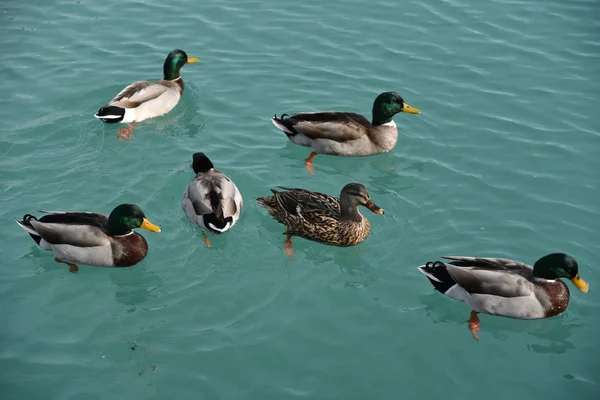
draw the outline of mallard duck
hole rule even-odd
[[[188,57],[184,51],[177,49],[168,54],[163,67],[164,75],[163,79],[157,82],[143,81],[134,82],[123,89],[105,106],[99,109],[94,116],[107,123],[132,123],[132,125],[122,128],[119,132],[119,139],[130,139],[136,124],[144,120],[164,115],[172,110],[178,103],[184,90],[184,83],[180,75],[180,69],[187,63],[196,63],[199,59],[192,57]]]
[[[395,92],[384,92],[377,96],[373,104],[372,115],[372,121],[357,113],[336,111],[322,112],[308,112],[295,114],[291,116],[284,114],[280,117],[276,115],[271,119],[275,126],[284,132],[293,143],[303,146],[312,147],[313,151],[305,161],[308,172],[313,174],[312,161],[317,154],[324,154],[342,156],[366,156],[390,151],[396,145],[398,134],[397,126],[392,119],[395,114],[402,112],[419,115],[421,111],[406,104],[401,96]]]
[[[136,228],[142,228],[154,232],[160,232],[161,228],[153,224],[146,218],[144,212],[135,204],[121,204],[113,209],[109,216],[100,213],[86,212],[40,211],[47,214],[38,220],[34,215],[27,214],[20,220],[16,220],[17,224],[25,230],[41,248],[52,251],[56,257],[54,261],[69,265],[72,272],[76,272],[79,268],[74,263],[96,266],[113,267],[128,267],[137,264],[147,256],[148,247],[145,238],[132,230]]]
[[[243,199],[240,192],[234,182],[220,171],[215,169],[210,159],[203,152],[193,153],[193,161],[191,165],[196,175],[188,185],[183,195],[182,206],[188,219],[194,224],[215,234],[220,234],[232,228],[239,219],[243,205]],[[210,247],[210,241],[203,229],[204,243]]]
[[[436,290],[450,298],[467,303],[472,310],[469,327],[475,339],[478,340],[477,332],[480,328],[480,322],[476,314],[483,313],[519,319],[537,319],[555,316],[566,310],[570,297],[568,286],[558,278],[569,278],[581,292],[588,293],[588,284],[578,275],[578,265],[575,259],[563,253],[552,253],[541,258],[532,266],[521,262],[508,259],[453,256],[441,257],[453,261],[448,263],[440,261],[430,262],[417,268],[425,274]]]
[[[271,216],[280,223],[286,225],[287,229],[284,233],[287,237],[284,248],[285,254],[291,257],[294,251],[291,241],[292,236],[298,236],[313,241],[336,246],[354,246],[364,241],[370,232],[370,222],[358,210],[359,205],[364,206],[376,214],[384,214],[384,210],[373,203],[367,190],[361,183],[349,183],[342,188],[339,198],[322,193],[296,188],[277,186],[285,191],[281,192],[271,189],[273,196],[257,198],[257,203],[268,211]]]

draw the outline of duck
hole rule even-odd
[[[163,79],[157,82],[145,81],[138,81],[130,84],[123,89],[106,105],[101,107],[93,116],[107,123],[132,123],[131,125],[121,128],[118,135],[119,139],[130,140],[135,127],[140,121],[164,115],[171,111],[180,101],[184,88],[184,83],[179,71],[186,63],[198,63],[198,59],[194,57],[189,57],[183,50],[177,49],[169,53],[166,58],[163,67]]]
[[[565,311],[570,299],[569,287],[559,278],[568,278],[583,293],[588,293],[589,285],[579,276],[578,263],[574,258],[564,253],[551,253],[540,258],[532,266],[523,262],[502,258],[490,258],[455,256],[444,256],[440,258],[454,261],[448,262],[441,261],[429,262],[417,268],[428,278],[436,291],[450,298],[466,303],[471,309],[471,317],[467,322],[474,339],[479,340],[477,333],[480,328],[480,321],[477,314],[482,313],[518,319],[537,319],[553,317]]]
[[[191,166],[196,174],[192,181],[188,184],[183,194],[182,207],[189,221],[201,228],[205,244],[210,248],[210,241],[205,231],[219,235],[231,229],[239,220],[243,206],[243,198],[238,188],[231,178],[216,169],[210,159],[202,152],[193,153]]]
[[[312,241],[335,246],[344,247],[357,245],[364,241],[370,233],[370,222],[358,211],[358,206],[363,206],[375,213],[380,215],[384,214],[384,210],[372,202],[369,192],[361,183],[350,182],[343,187],[338,198],[322,193],[299,188],[292,188],[281,186],[276,187],[283,190],[281,192],[271,188],[272,196],[260,197],[256,199],[259,206],[266,209],[275,220],[287,227],[284,233],[287,237],[284,244],[284,253],[291,258],[294,252],[291,240],[294,235]]]
[[[276,113],[272,119],[272,123],[279,129],[285,133],[290,141],[301,146],[312,147],[312,151],[305,162],[309,175],[314,173],[312,162],[317,154],[321,154],[341,156],[367,156],[387,152],[394,148],[397,142],[398,134],[398,129],[392,118],[398,113],[421,114],[421,111],[408,105],[398,93],[392,91],[379,94],[373,102],[372,115],[371,121],[362,115],[351,112],[334,111],[316,112],[303,112],[292,115],[284,114],[278,118]]]
[[[130,267],[140,262],[146,257],[148,250],[148,245],[144,237],[132,229],[141,228],[153,232],[161,232],[161,228],[148,220],[140,207],[134,204],[120,204],[114,208],[109,215],[93,212],[39,211],[46,214],[39,219],[33,215],[27,213],[21,220],[16,219],[17,224],[27,232],[40,248],[54,252],[56,262],[69,265],[71,272],[77,272],[79,268],[76,264],[105,267]]]

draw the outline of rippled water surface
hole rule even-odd
[[[600,7],[596,0],[548,1],[292,1],[64,1],[4,1],[0,6],[0,60],[3,70],[0,148],[0,240],[3,248],[0,272],[0,390],[2,399],[466,399],[597,398],[600,393],[599,189]],[[572,300],[565,314],[548,320],[522,321],[483,315],[480,341],[475,343],[467,329],[468,307],[437,294],[415,267],[442,255],[502,256],[529,262],[555,250],[569,253],[579,261],[581,275],[591,284],[587,296],[571,287]],[[82,266],[76,275],[39,249],[13,220],[42,209],[108,211],[121,202],[136,202],[164,232],[142,232],[151,246],[146,260],[131,269],[107,269]],[[335,248],[295,238],[296,254],[290,262],[283,255],[283,228],[254,202],[275,185],[295,186],[335,194],[351,180],[365,184],[386,215],[368,214],[373,230],[370,238],[355,248]],[[274,113],[339,109],[370,115],[373,100],[379,92],[397,91],[423,115],[398,115],[399,141],[392,152],[365,158],[316,157],[314,176],[307,175],[303,162],[310,150],[293,144],[269,122]],[[94,112],[128,83],[143,79],[160,79],[165,55],[177,47],[202,61],[182,68],[186,88],[180,104],[168,115],[139,124],[131,142],[117,141],[117,127],[93,119]],[[201,233],[189,224],[181,209],[181,195],[194,174],[188,167],[194,151],[206,151],[217,167],[235,180],[245,199],[242,217],[233,230],[203,247]]]

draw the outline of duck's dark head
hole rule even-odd
[[[380,215],[384,214],[384,210],[372,202],[369,192],[364,185],[357,183],[349,183],[342,188],[340,195],[340,202],[342,215],[355,211],[357,207],[361,205],[367,208],[373,212]]]
[[[191,166],[196,174],[200,173],[204,173],[214,168],[213,164],[209,158],[202,152],[198,152],[193,154],[193,158]]]
[[[174,80],[180,77],[180,69],[187,63],[196,63],[200,60],[194,57],[189,57],[183,50],[177,49],[169,53],[165,60],[163,69],[164,75],[164,80]]]
[[[552,279],[565,278],[570,279],[577,288],[586,294],[590,288],[584,280],[579,277],[578,270],[578,264],[576,260],[570,256],[563,253],[553,253],[540,258],[534,265],[534,276],[545,279]]]
[[[384,92],[377,96],[373,104],[372,116],[373,120],[373,125],[381,125],[390,122],[395,114],[402,112],[413,114],[421,114],[421,111],[405,103],[403,98],[397,92]]]
[[[159,226],[155,225],[148,220],[140,207],[134,204],[121,204],[113,209],[108,219],[109,230],[109,234],[114,235],[123,235],[128,233],[135,228],[142,228],[154,232],[161,232],[161,228]]]

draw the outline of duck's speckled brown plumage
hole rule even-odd
[[[342,217],[340,202],[338,198],[322,193],[295,188],[279,187],[285,191],[278,191],[271,189],[274,195],[258,198],[257,203],[267,210],[273,218],[288,228],[283,234],[297,236],[321,243],[337,246],[354,246],[365,240],[370,232],[370,222],[357,211],[350,217]]]

